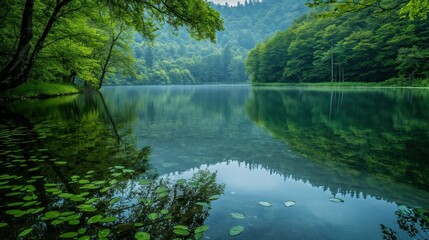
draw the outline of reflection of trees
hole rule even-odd
[[[287,142],[290,148],[309,159],[316,161],[336,171],[341,175],[351,176],[360,182],[350,182],[349,186],[339,186],[343,191],[348,189],[352,190],[361,189],[364,183],[389,195],[395,199],[399,195],[395,191],[387,192],[379,189],[383,184],[395,182],[398,186],[410,183],[425,191],[429,190],[429,183],[427,178],[429,153],[427,146],[429,142],[428,101],[426,92],[391,91],[381,92],[343,92],[325,92],[290,90],[280,91],[265,89],[253,89],[252,96],[246,104],[249,117],[254,121],[268,130],[277,137]],[[376,178],[377,182],[367,181],[371,178]],[[415,198],[414,193],[410,193],[411,199]],[[408,196],[401,199],[407,201]],[[328,186],[334,189],[338,187]]]
[[[207,172],[200,172],[187,182],[173,183],[168,180],[153,180],[156,175],[153,171],[148,171],[147,159],[150,151],[148,147],[136,149],[135,139],[131,137],[132,129],[126,129],[120,124],[114,125],[111,116],[105,112],[105,105],[99,95],[81,95],[75,99],[69,98],[17,103],[1,108],[0,129],[0,162],[2,166],[0,172],[0,225],[9,224],[0,228],[1,239],[16,239],[19,234],[26,230],[32,230],[27,236],[38,239],[58,239],[59,234],[76,233],[80,236],[95,236],[108,233],[109,238],[132,237],[135,232],[142,231],[150,233],[153,238],[163,239],[178,236],[173,233],[173,226],[180,224],[188,227],[191,236],[196,228],[202,225],[208,214],[208,208],[194,203],[204,202],[209,206],[210,196],[222,193],[223,187],[215,183],[215,174]],[[138,184],[135,180],[142,177],[147,178],[152,181]],[[159,214],[157,218],[152,220],[147,217],[151,213]],[[91,223],[94,216],[101,218]],[[117,134],[123,140],[118,142]]]
[[[401,230],[407,232],[410,237],[417,239],[429,239],[429,231],[428,233],[429,225],[429,211],[421,208],[414,209],[410,209],[404,206],[399,206],[400,208],[394,213],[397,217],[397,223]],[[379,224],[382,232],[383,239],[388,240],[394,240],[399,239],[396,231],[391,228],[384,225],[385,224]]]

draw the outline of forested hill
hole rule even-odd
[[[320,9],[299,18],[285,31],[279,32],[274,36],[250,51],[246,64],[252,83],[267,82],[315,82],[342,81],[375,82],[385,81],[390,79],[390,83],[410,85],[420,80],[429,79],[429,21],[425,19],[412,19],[401,17],[399,9],[380,13],[379,9],[369,8],[358,11],[333,17],[323,18],[316,17],[321,13]]]
[[[107,84],[121,85],[128,84],[191,84],[214,83],[230,83],[245,82],[249,79],[245,73],[244,61],[249,50],[267,38],[273,36],[276,31],[285,30],[298,17],[309,10],[304,4],[307,0],[265,0],[261,2],[254,0],[246,1],[244,3],[233,7],[226,5],[211,5],[222,14],[220,15],[224,20],[224,31],[217,33],[217,44],[206,41],[197,41],[191,38],[187,32],[181,30],[176,37],[167,29],[158,31],[158,35],[153,47],[137,35],[132,47],[132,51],[136,58],[134,70],[129,74],[111,74],[108,78]]]

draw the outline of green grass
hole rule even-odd
[[[68,95],[77,93],[81,91],[77,86],[71,84],[59,83],[50,83],[33,81],[29,81],[21,85],[16,88],[5,91],[0,97],[8,99],[25,98],[44,98],[57,96]]]

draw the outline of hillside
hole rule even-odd
[[[191,38],[187,32],[180,30],[176,37],[168,28],[158,31],[156,42],[152,45],[137,35],[132,46],[132,51],[136,57],[135,72],[127,75],[119,74],[111,75],[106,84],[117,85],[142,84],[194,84],[217,83],[230,83],[245,82],[249,79],[245,73],[244,60],[247,55],[248,50],[256,46],[256,44],[274,35],[276,31],[285,30],[298,17],[309,10],[304,4],[306,0],[267,0],[262,2],[251,1],[236,6],[220,5],[211,5],[222,14],[221,15],[224,20],[224,26],[225,30],[217,33],[217,40],[215,44],[209,41],[197,41]]]

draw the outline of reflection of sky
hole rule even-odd
[[[380,223],[392,227],[396,226],[396,218],[393,212],[397,209],[396,204],[370,197],[364,198],[360,196],[335,196],[345,200],[345,203],[335,203],[328,200],[333,195],[319,187],[314,187],[310,184],[284,177],[278,174],[272,173],[262,167],[251,169],[236,161],[229,161],[207,166],[203,165],[200,169],[207,169],[211,171],[217,171],[217,182],[226,184],[225,193],[220,199],[215,202],[206,223],[210,226],[215,226],[214,230],[208,232],[207,235],[213,239],[223,239],[228,229],[238,224],[242,224],[247,230],[239,239],[264,239],[268,238],[284,239],[309,238],[330,239],[381,239]],[[188,178],[199,169],[194,168],[181,174],[170,175],[171,178]],[[244,220],[240,221],[231,218],[229,214],[233,212],[240,212],[248,217]],[[287,208],[283,205],[286,200],[297,201],[294,207]],[[274,205],[268,208],[258,205],[258,201],[267,201]]]
[[[233,6],[237,5],[237,1],[238,2],[244,3],[244,0],[211,0],[211,2],[223,4],[227,3],[231,6]]]

